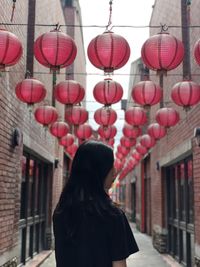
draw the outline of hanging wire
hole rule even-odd
[[[168,31],[169,27],[165,24],[160,23],[161,31],[161,33],[164,33]]]
[[[87,72],[89,73],[83,72],[69,72],[67,75],[72,75],[89,76],[105,76],[104,73],[97,73]],[[141,74],[139,73],[115,73],[114,76],[141,76]],[[34,74],[37,75],[50,75],[53,73],[42,71],[34,71]],[[12,70],[5,70],[1,73],[23,73],[24,75],[24,71]],[[169,73],[168,72],[167,77],[172,77],[176,76],[178,77],[184,75],[181,73]],[[195,77],[199,77],[200,75],[200,73],[192,73],[192,76]],[[157,77],[159,76],[155,73],[151,73],[151,76],[153,77]],[[63,73],[59,73],[59,75],[65,75],[67,74],[64,71]]]
[[[14,23],[0,22],[0,25],[5,26],[27,26],[44,27],[55,27],[58,25],[56,24],[44,24],[38,23],[34,24],[20,23]],[[112,25],[112,28],[131,28],[135,29],[148,28],[158,29],[162,26],[158,25]],[[108,25],[85,25],[67,24],[60,24],[59,27],[65,27],[84,28],[107,28]],[[189,25],[185,26],[181,25],[167,25],[168,29],[173,28],[178,28],[176,29],[185,28],[200,28],[200,25]]]
[[[109,10],[109,18],[108,23],[106,27],[106,31],[109,31],[109,28],[112,24],[112,8],[113,0],[110,0],[109,3],[109,7],[110,5]]]
[[[15,8],[16,0],[13,0],[12,10],[11,17],[10,21],[12,22],[13,20]]]
[[[31,78],[31,73],[28,69],[25,74],[25,79],[30,78]]]
[[[59,22],[55,25],[55,29],[53,30],[57,31],[60,31],[61,25],[60,26]]]

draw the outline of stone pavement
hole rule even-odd
[[[134,266],[141,267],[176,267],[180,266],[166,255],[162,255],[157,252],[153,247],[151,238],[148,236],[139,232],[135,229],[133,224],[131,224],[135,238],[139,247],[140,251],[130,256],[127,260],[127,267],[136,267]],[[55,258],[54,251],[43,263],[43,264],[39,266],[44,267],[55,267],[55,263],[54,256]]]

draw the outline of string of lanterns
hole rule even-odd
[[[157,111],[155,117],[156,122],[149,125],[146,134],[142,134],[141,127],[145,125],[148,121],[147,112],[152,105],[155,105],[162,101],[163,95],[163,88],[150,80],[146,79],[133,86],[131,95],[133,100],[138,106],[130,107],[125,113],[125,123],[123,129],[123,135],[117,148],[114,165],[121,180],[136,166],[143,157],[156,143],[156,141],[166,136],[168,128],[176,125],[180,119],[179,113],[173,107],[161,107]],[[76,138],[78,138],[80,143],[84,140],[92,138],[92,127],[87,123],[88,119],[88,111],[80,105],[85,95],[85,89],[77,82],[73,80],[65,80],[54,86],[54,96],[57,101],[65,105],[65,121],[60,121],[58,112],[55,107],[47,105],[43,105],[36,108],[34,115],[37,122],[49,129],[50,133],[57,138],[59,143],[72,158],[78,147],[76,143]],[[115,70],[122,68],[127,62],[130,56],[130,47],[126,39],[110,30],[111,23],[112,1],[110,1],[110,16],[106,31],[92,39],[88,46],[87,53],[90,62],[97,68],[104,71],[104,75],[109,75],[113,74]],[[162,27],[161,32],[147,39],[144,43],[141,49],[141,57],[144,64],[150,69],[157,72],[158,75],[165,74],[169,71],[178,67],[184,59],[184,47],[182,42],[172,35],[166,32]],[[55,29],[38,37],[34,43],[34,55],[37,61],[44,66],[50,69],[50,71],[59,73],[60,69],[68,67],[74,62],[77,52],[76,44],[72,38],[60,30],[60,26],[57,24]],[[114,140],[117,130],[114,124],[117,119],[117,114],[111,105],[121,101],[123,94],[123,89],[121,85],[109,77],[96,84],[93,90],[93,94],[96,101],[104,106],[95,111],[94,115],[94,119],[99,126],[97,133],[102,141],[112,146],[114,145]],[[23,52],[22,44],[14,34],[5,30],[0,30],[0,70],[17,64],[21,57]],[[15,90],[17,98],[31,107],[35,104],[43,101],[46,96],[46,90],[44,85],[40,81],[28,75],[25,79],[17,84]],[[192,106],[200,102],[200,86],[191,80],[184,80],[174,85],[171,91],[171,98],[176,105],[181,106],[187,110]],[[194,58],[200,66],[200,40],[198,40],[194,47]],[[74,136],[70,132],[70,126],[74,125]]]
[[[118,179],[123,179],[128,173],[134,169],[142,158],[148,151],[151,148],[156,145],[156,141],[162,138],[166,135],[168,128],[176,125],[180,119],[179,113],[173,107],[163,107],[156,111],[155,119],[158,122],[150,124],[147,128],[147,133],[140,136],[139,141],[136,145],[134,150],[130,153],[126,159],[127,152],[121,148],[122,143],[118,147],[116,155],[117,161],[115,165],[120,174]],[[162,74],[179,66],[184,57],[184,47],[181,41],[168,33],[165,33],[161,31],[161,33],[150,37],[143,45],[141,51],[141,56],[144,63],[149,69],[156,71],[158,75]],[[186,110],[200,102],[200,86],[194,82],[189,80],[185,80],[174,85],[171,91],[171,98],[176,105],[181,106]],[[151,81],[142,81],[135,85],[132,90],[132,99],[137,103],[144,108],[147,108],[160,102],[163,96],[162,88]],[[130,107],[125,113],[125,122],[132,125],[133,129],[138,129],[139,125],[143,125],[148,121],[144,114],[146,114],[144,109],[139,109],[136,107]],[[198,40],[195,45],[194,50],[195,61],[200,65],[200,55],[199,50],[200,40]],[[123,135],[128,134],[129,138],[132,137],[131,127],[126,125],[123,129]],[[124,164],[120,164],[125,160]]]

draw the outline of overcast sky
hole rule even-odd
[[[149,25],[152,9],[152,5],[154,4],[154,0],[113,0],[112,10],[112,25],[133,26],[144,26]],[[124,90],[123,98],[127,98],[127,91],[129,82],[130,64],[135,60],[140,57],[141,46],[148,37],[149,35],[149,28],[131,28],[125,27],[121,28],[116,27],[111,31],[122,36],[128,41],[131,49],[131,55],[129,60],[124,67],[114,72],[112,79],[120,83]],[[79,0],[80,6],[81,6],[82,20],[83,25],[107,25],[109,17],[109,0]],[[102,71],[94,67],[87,59],[87,73],[96,73],[102,75],[87,75],[87,109],[90,113],[90,123],[94,129],[97,129],[98,127],[93,118],[94,111],[103,105],[95,103],[94,104],[93,91],[94,86],[105,78]],[[96,28],[92,27],[88,28],[84,27],[83,29],[86,54],[87,57],[87,48],[90,41],[95,37],[105,31],[105,28]],[[118,115],[118,120],[115,124],[118,129],[115,145],[117,145],[122,134],[121,132],[124,122],[124,112],[120,110],[121,106],[120,103],[113,105]],[[116,74],[128,74],[122,76]]]

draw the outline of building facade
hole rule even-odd
[[[200,80],[199,76],[200,72],[200,68],[195,61],[193,52],[194,44],[200,37],[200,27],[189,27],[200,24],[199,16],[197,14],[200,9],[200,2],[197,0],[188,1],[182,0],[170,0],[168,1],[156,0],[153,9],[150,24],[150,36],[157,34],[161,30],[152,26],[161,25],[168,26],[168,32],[175,36],[183,42],[185,49],[185,55],[182,65],[167,73],[161,80],[155,71],[150,71],[149,75],[150,79],[163,86],[163,105],[169,107],[173,107],[180,113],[180,120],[177,125],[168,129],[165,137],[156,142],[156,144],[143,158],[138,166],[121,183],[126,184],[127,196],[125,208],[128,213],[134,214],[132,207],[136,210],[135,220],[138,228],[142,231],[152,236],[152,241],[155,248],[162,253],[168,253],[173,257],[183,266],[200,266],[200,250],[199,205],[200,163],[199,159],[200,155],[200,150],[198,145],[194,136],[194,129],[200,127],[200,108],[199,104],[193,107],[187,112],[181,107],[177,106],[171,99],[170,94],[172,86],[176,83],[186,79],[191,79],[199,84]],[[155,122],[155,113],[160,108],[160,104],[151,107],[148,124]],[[136,197],[131,194],[132,181],[136,181],[134,190]],[[130,85],[130,91],[135,82],[133,80]]]
[[[10,21],[12,6],[11,1],[3,0],[0,3],[0,21],[5,24],[3,27],[18,36],[23,46],[23,55],[19,63],[3,72],[0,73],[0,194],[0,266],[10,266],[11,262],[16,266],[25,264],[45,250],[50,250],[53,246],[52,221],[52,214],[61,192],[66,174],[67,167],[66,165],[69,160],[59,145],[57,140],[47,131],[35,121],[33,113],[35,109],[30,113],[28,107],[17,99],[15,93],[15,87],[18,82],[23,80],[28,69],[33,77],[43,82],[47,91],[45,102],[56,107],[60,118],[64,121],[64,106],[56,101],[52,104],[53,94],[53,86],[55,83],[55,77],[49,70],[38,63],[33,56],[33,44],[35,39],[42,34],[55,28],[55,24],[66,25],[81,25],[81,15],[78,1],[71,1],[71,3],[58,0],[38,1],[33,0],[25,1],[17,1],[13,21],[13,25]],[[82,32],[78,26],[72,36],[76,43],[78,52],[77,57],[73,65],[66,69],[62,69],[56,76],[56,82],[66,79],[68,73],[85,73],[85,57]],[[76,74],[71,76],[86,87],[86,76]],[[60,30],[71,35],[70,26],[62,26]],[[66,20],[66,11],[72,14],[73,20]],[[13,140],[15,144],[13,147]]]

